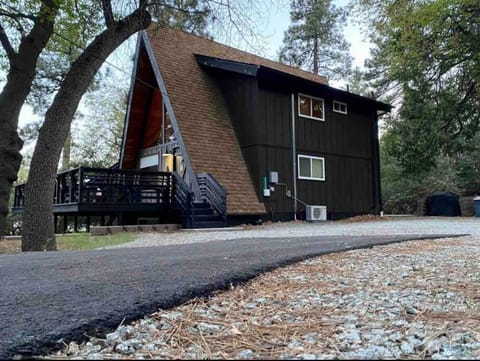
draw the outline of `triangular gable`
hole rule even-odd
[[[206,46],[218,45],[213,42],[178,30],[152,25],[147,31],[148,39],[171,102],[194,173],[211,173],[228,192],[227,205],[229,214],[265,214],[265,206],[258,200],[253,183],[236,137],[225,101],[216,84],[201,68],[197,63],[194,54],[206,51]]]
[[[162,77],[157,64],[148,39],[145,33],[141,33],[138,40],[135,63],[130,92],[120,160],[120,167],[124,169],[137,168],[140,150],[156,146],[162,127],[162,112],[166,109],[176,140],[179,144],[187,174],[186,178],[195,194],[199,195],[199,187],[190,162],[188,151],[184,144],[180,130],[176,121],[175,113],[172,106]]]

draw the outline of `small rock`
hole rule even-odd
[[[173,312],[165,313],[160,316],[163,318],[165,318],[171,320],[179,319],[183,318],[183,313],[175,311]]]
[[[304,341],[305,342],[309,344],[317,344],[319,340],[319,338],[317,334],[315,333],[311,333],[309,334],[303,335],[302,338]]]
[[[143,346],[143,342],[135,338],[133,338],[124,342],[124,344],[126,344],[130,346],[135,349],[138,349],[142,347]]]
[[[348,340],[354,342],[361,341],[360,333],[356,330],[353,330],[343,336]]]
[[[244,349],[246,350],[242,350],[237,353],[238,357],[242,359],[246,359],[251,358],[254,356],[254,352],[250,349]]]
[[[155,344],[151,343],[147,343],[142,346],[142,350],[148,351],[152,351],[156,350],[156,348]]]
[[[414,346],[411,344],[407,342],[402,342],[401,347],[400,345],[400,350],[405,354],[413,354],[414,352]]]
[[[127,325],[129,326],[122,326],[118,327],[116,331],[121,338],[125,338],[134,333],[135,331],[135,329],[131,326]]]
[[[90,353],[92,354],[88,354],[86,357],[87,360],[103,360],[103,355],[99,353]]]
[[[106,344],[110,346],[114,346],[121,342],[123,340],[117,332],[113,332],[106,335]]]
[[[73,342],[71,342],[68,346],[66,352],[67,355],[74,355],[79,352],[79,345],[77,343]]]
[[[417,310],[413,307],[409,305],[406,305],[404,308],[406,313],[409,314],[413,315],[418,314],[418,310]]]
[[[293,340],[286,346],[290,349],[295,349],[302,348],[302,346],[300,342],[296,340]]]
[[[303,360],[315,360],[317,359],[315,354],[307,353],[303,353],[298,355],[295,357],[299,358]]]
[[[202,332],[212,334],[220,331],[221,329],[221,327],[217,325],[202,322],[197,325],[198,330],[199,330]]]
[[[115,347],[115,351],[125,355],[131,355],[131,354],[135,353],[135,349],[129,345],[124,343],[120,343]]]
[[[438,339],[434,339],[427,343],[426,348],[428,354],[432,355],[439,352],[441,348],[442,344],[442,342]]]

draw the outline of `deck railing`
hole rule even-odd
[[[151,203],[168,205],[172,203],[172,174],[167,172],[152,172],[132,170],[81,167],[64,172],[59,173],[56,179],[53,200],[53,205],[104,203],[117,204]],[[23,208],[25,200],[25,184],[20,184],[15,189],[14,208]]]

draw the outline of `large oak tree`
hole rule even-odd
[[[5,222],[8,211],[9,197],[13,182],[17,179],[17,174],[19,170],[22,158],[20,153],[23,143],[17,132],[20,111],[30,91],[33,82],[35,78],[37,61],[42,51],[45,47],[53,33],[55,20],[59,9],[59,1],[51,0],[42,0],[38,5],[38,9],[33,9],[32,13],[15,10],[15,2],[5,6],[0,6],[0,42],[7,60],[7,76],[5,85],[0,94],[0,225],[0,237],[5,230]],[[14,26],[18,29],[19,35],[13,40],[9,27]],[[30,30],[25,29],[21,24],[25,19],[32,23]]]

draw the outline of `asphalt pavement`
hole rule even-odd
[[[40,252],[0,255],[0,359],[47,354],[61,348],[64,342],[79,341],[89,336],[101,336],[113,330],[121,323],[138,319],[161,308],[166,309],[180,304],[192,298],[208,295],[212,292],[252,278],[261,273],[278,267],[322,254],[417,239],[440,238],[453,235],[410,235],[400,236],[331,236],[290,238],[252,238],[156,247],[111,249],[105,250],[69,252]]]

